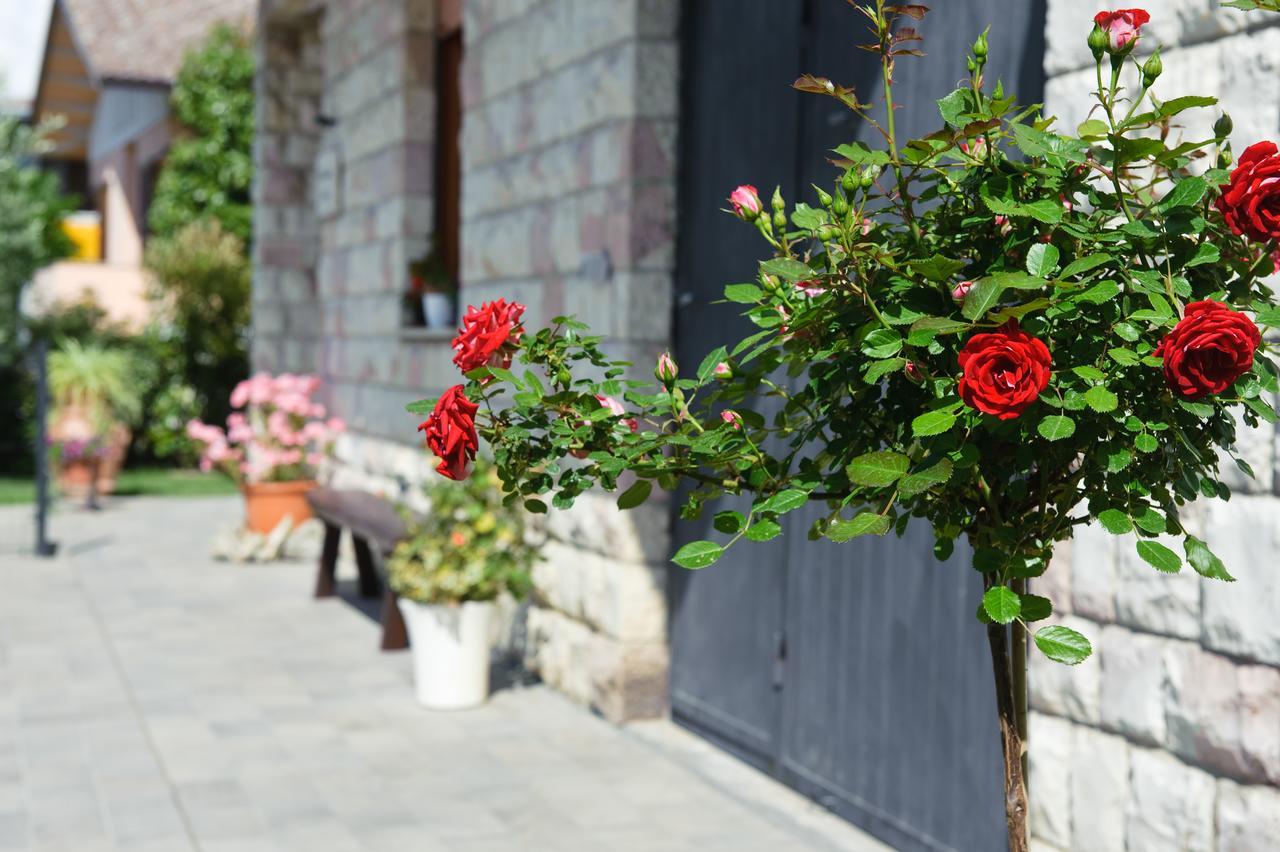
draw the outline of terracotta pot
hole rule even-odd
[[[89,495],[92,486],[97,475],[98,463],[97,459],[77,459],[77,460],[60,464],[58,472],[58,486],[63,496],[71,498],[83,498]]]
[[[250,531],[268,535],[286,516],[291,516],[295,527],[313,516],[305,497],[307,493],[319,486],[313,479],[289,482],[272,482],[241,485],[246,507],[246,525]]]
[[[115,424],[108,434],[106,441],[106,449],[99,462],[97,478],[97,490],[100,495],[109,495],[114,493],[117,477],[123,466],[131,438],[131,431],[122,424]]]

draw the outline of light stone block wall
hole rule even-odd
[[[352,429],[339,445],[335,482],[413,501],[430,470],[404,403],[440,392],[458,380],[446,334],[402,332],[401,305],[410,260],[424,252],[432,229],[435,111],[434,0],[262,0],[260,22],[253,356],[255,369],[317,372],[325,381],[326,402]],[[609,338],[609,353],[647,365],[669,344],[674,243],[677,80],[677,0],[465,0],[464,8],[462,303],[505,297],[526,304],[525,325],[536,330],[561,313],[574,313]],[[546,525],[553,538],[536,573],[536,593],[525,615],[526,660],[544,679],[615,720],[660,715],[666,710],[668,671],[665,588],[669,512],[661,500],[636,512],[618,513],[609,495],[587,495],[572,511],[551,514]]]
[[[1136,556],[1131,538],[1114,538],[1100,529],[1084,529],[1039,583],[1058,608],[1061,620],[1093,639],[1095,654],[1082,665],[1070,669],[1031,655],[1031,819],[1035,845],[1042,850],[1217,850],[1228,852],[1280,850],[1280,560],[1280,437],[1273,426],[1251,431],[1241,425],[1239,451],[1257,473],[1256,481],[1243,476],[1227,458],[1223,469],[1234,494],[1230,502],[1202,501],[1184,513],[1187,529],[1207,540],[1239,581],[1229,584],[1204,580],[1186,568],[1177,576],[1160,575]],[[1142,5],[1153,15],[1138,52],[1161,46],[1165,71],[1155,87],[1156,95],[1215,94],[1234,120],[1233,145],[1237,153],[1256,140],[1280,138],[1280,15],[1223,9],[1213,0],[1150,0]],[[1049,0],[1046,109],[1070,129],[1086,118],[1096,74],[1085,41],[1096,8],[1135,5]],[[1218,113],[1208,111],[1187,121],[1186,138],[1203,138]]]

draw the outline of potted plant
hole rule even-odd
[[[85,344],[67,338],[49,358],[49,384],[56,406],[50,433],[57,450],[55,461],[72,494],[81,492],[70,480],[82,477],[89,466],[93,467],[97,493],[111,494],[131,438],[130,426],[138,420],[141,410],[137,365],[129,353],[121,349]],[[62,474],[64,463],[74,465],[77,471],[65,478]]]
[[[70,497],[83,498],[93,495],[99,474],[104,447],[102,439],[96,435],[86,438],[67,437],[49,440],[51,456],[58,474],[58,486],[61,493]]]
[[[246,526],[253,532],[268,534],[287,516],[295,526],[312,516],[305,494],[317,487],[317,468],[330,452],[336,437],[346,429],[340,418],[326,418],[326,408],[311,398],[321,385],[317,376],[259,373],[235,386],[229,400],[234,411],[228,416],[226,430],[193,418],[187,425],[187,435],[202,447],[201,470],[219,469],[240,485],[246,504]]]
[[[457,283],[448,270],[437,239],[433,239],[431,248],[427,254],[409,265],[410,296],[420,298],[425,327],[430,328],[446,328],[452,326],[456,319],[456,305]]]
[[[496,599],[505,592],[522,599],[530,587],[530,571],[537,549],[527,541],[522,511],[503,505],[503,492],[495,469],[482,462],[462,488],[439,482],[426,489],[432,508],[425,519],[413,525],[410,536],[397,546],[388,562],[389,581],[407,626],[413,655],[417,699],[431,709],[462,709],[483,703],[488,696],[490,636]]]

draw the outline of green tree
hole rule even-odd
[[[206,217],[216,218],[226,230],[247,244],[251,237],[252,221],[251,196],[255,60],[248,39],[241,31],[225,24],[214,27],[201,47],[188,54],[174,84],[171,99],[173,113],[186,132],[172,145],[160,174],[149,213],[149,226],[156,237],[170,237],[191,223]]]

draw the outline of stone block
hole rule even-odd
[[[1079,665],[1069,666],[1056,663],[1033,651],[1029,656],[1029,689],[1031,706],[1038,710],[1093,726],[1100,724],[1101,667],[1096,653]],[[1096,644],[1100,633],[1100,625],[1072,616],[1055,618],[1053,622],[1063,624],[1082,633]]]
[[[1239,785],[1229,780],[1220,779],[1217,784],[1216,828],[1219,850],[1234,852],[1275,852],[1280,834],[1280,790],[1271,787]]]
[[[1042,576],[1030,581],[1029,591],[1047,598],[1051,601],[1055,614],[1065,615],[1073,613],[1072,592],[1072,567],[1075,542],[1068,540],[1057,545],[1049,568]]]
[[[552,512],[548,515],[549,533],[561,542],[572,542],[577,547],[622,561],[653,564],[665,564],[670,555],[669,520],[665,505],[654,498],[646,506],[624,512],[617,509],[615,503],[616,497],[603,493],[591,492],[580,497],[572,509]]]
[[[630,642],[642,641],[665,642],[666,633],[665,566],[657,567],[621,561],[585,552],[575,546],[549,541],[533,574],[537,600],[542,603],[583,622],[604,635]]]
[[[1245,756],[1241,741],[1241,699],[1236,665],[1227,658],[1205,651],[1189,643],[1179,643],[1167,649],[1166,660],[1168,676],[1168,694],[1166,706],[1167,749],[1187,761],[1242,780],[1255,780],[1254,768]]]
[[[1071,824],[1073,849],[1088,850],[1120,850],[1125,848],[1126,808],[1129,797],[1129,746],[1123,738],[1095,731],[1089,728],[1076,727],[1071,771]]]
[[[1280,666],[1280,620],[1275,616],[1280,610],[1280,573],[1275,570],[1276,554],[1280,552],[1280,501],[1268,496],[1237,496],[1227,502],[1205,501],[1207,512],[1206,541],[1238,581],[1234,583],[1204,581],[1202,585],[1203,609],[1203,641],[1207,647],[1269,665]]]
[[[1115,538],[1099,526],[1093,525],[1079,530],[1071,543],[1070,559],[1064,565],[1070,569],[1070,611],[1089,618],[1104,622],[1115,621],[1116,565],[1117,559]]]
[[[1280,786],[1280,670],[1271,667],[1245,665],[1237,669],[1240,692],[1240,723],[1241,745],[1245,762],[1255,779]]]
[[[1160,746],[1165,740],[1165,719],[1164,696],[1165,674],[1164,656],[1168,640],[1133,632],[1118,626],[1103,626],[1098,649],[1101,671],[1101,692],[1100,709],[1102,726],[1106,729],[1123,735],[1135,742],[1153,746]]]
[[[1126,822],[1127,849],[1178,852],[1214,852],[1214,813],[1215,779],[1207,773],[1186,765],[1165,752],[1152,749],[1132,748],[1130,752],[1131,766]]]
[[[1139,557],[1135,548],[1135,536],[1129,535],[1117,538],[1117,584],[1115,601],[1116,619],[1121,624],[1164,635],[1196,639],[1200,634],[1200,596],[1201,578],[1186,566],[1180,574],[1172,575],[1159,572]],[[1182,551],[1182,539],[1164,535],[1156,540],[1178,552]],[[1192,512],[1184,511],[1183,524],[1195,534],[1198,521]]]
[[[1036,792],[1030,799],[1030,828],[1033,838],[1063,849],[1072,848],[1071,827],[1071,791],[1070,778],[1072,755],[1074,748],[1074,725],[1067,720],[1033,712],[1029,721],[1030,738],[1034,744],[1029,753],[1029,787]]]

